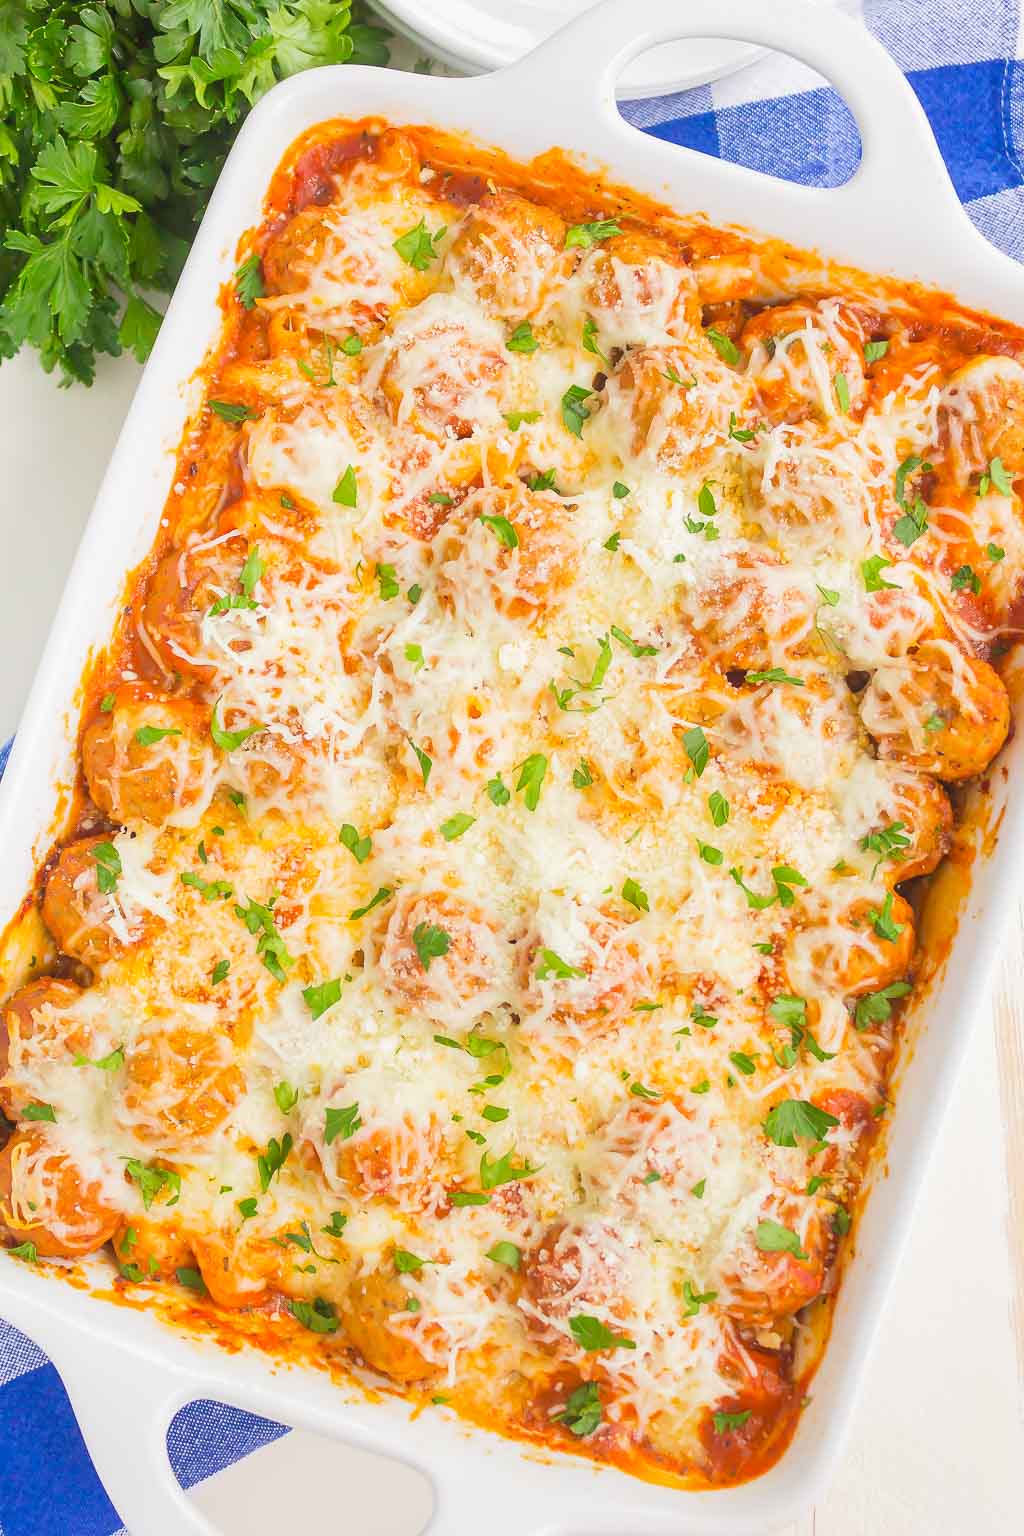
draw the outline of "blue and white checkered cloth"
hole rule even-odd
[[[1024,261],[1024,25],[1018,0],[972,0],[970,7],[944,0],[838,0],[844,10],[857,12],[900,64],[928,114],[954,184],[972,219],[990,241]],[[709,87],[623,106],[629,121],[660,138],[805,184],[837,185],[847,178],[858,161],[858,135],[846,106],[812,72],[790,60],[771,58]],[[0,1536],[114,1536],[122,1524],[95,1476],[57,1373],[37,1347],[0,1320]],[[192,1405],[177,1416],[168,1435],[171,1465],[187,1488],[287,1431],[280,1425],[206,1401]],[[1,749],[0,774],[8,755]]]

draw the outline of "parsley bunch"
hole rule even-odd
[[[386,33],[352,19],[352,0],[94,0],[88,5],[49,0],[0,0],[0,359],[13,356],[25,343],[38,349],[44,369],[60,371],[62,383],[93,381],[97,354],[131,350],[141,362],[147,356],[160,325],[160,312],[149,299],[172,288],[234,134],[248,109],[278,80],[309,67],[342,62],[387,63]]]

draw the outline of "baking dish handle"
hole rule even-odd
[[[46,1346],[65,1386],[94,1467],[130,1536],[222,1536],[181,1488],[169,1464],[166,1438],[168,1426],[176,1411],[199,1395],[196,1380],[148,1357],[142,1359],[124,1350],[113,1348],[100,1336],[68,1323],[55,1328],[52,1315],[46,1330]]]
[[[688,39],[728,38],[776,49],[810,66],[834,84],[853,113],[863,145],[860,165],[847,183],[835,188],[790,187],[793,194],[844,205],[846,215],[870,217],[872,224],[904,229],[921,219],[920,239],[936,222],[936,214],[954,213],[970,226],[947,172],[925,114],[898,65],[860,20],[844,15],[823,0],[686,0],[606,0],[563,28],[505,74],[522,71],[524,90],[564,120],[560,127],[566,142],[581,143],[599,159],[610,158],[615,145],[638,132],[622,119],[615,102],[615,83],[629,62],[655,44]],[[763,181],[763,173],[728,163],[718,169],[733,177]],[[598,121],[591,123],[585,97],[596,98]]]

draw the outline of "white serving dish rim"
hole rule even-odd
[[[454,69],[469,72],[501,69],[515,62],[542,41],[543,22],[537,27],[536,6],[513,4],[505,9],[521,14],[518,23],[509,16],[502,20],[479,9],[469,0],[457,0],[454,11],[442,0],[373,0],[381,18],[403,36]],[[693,89],[745,69],[762,57],[764,49],[726,41],[704,39],[693,46],[666,44],[630,65],[616,85],[616,96],[621,100],[635,100]]]
[[[54,826],[55,789],[72,770],[79,679],[85,656],[108,635],[126,573],[149,549],[170,483],[181,429],[195,403],[195,371],[219,329],[218,288],[232,273],[238,236],[260,220],[262,195],[282,154],[299,133],[325,118],[373,116],[468,133],[525,160],[555,144],[579,153],[614,180],[721,222],[743,224],[872,272],[888,272],[955,292],[961,301],[1024,324],[1022,270],[978,235],[959,204],[917,100],[890,57],[856,21],[806,0],[693,0],[682,17],[673,0],[606,0],[517,65],[488,77],[452,80],[362,68],[320,69],[295,77],[270,93],[245,122],[218,184],[125,424],[76,558],[27,704],[0,794],[0,922],[15,912],[32,878],[37,852]],[[891,1175],[878,1181],[857,1231],[858,1256],[844,1280],[828,1350],[792,1445],[776,1466],[754,1483],[714,1492],[683,1492],[649,1484],[566,1456],[540,1454],[437,1413],[412,1417],[402,1401],[350,1401],[323,1373],[276,1367],[254,1351],[229,1356],[208,1342],[188,1340],[144,1313],[118,1307],[13,1262],[0,1263],[0,1311],[49,1352],[69,1392],[93,1459],[121,1517],[140,1536],[214,1535],[214,1529],[179,1489],[166,1458],[165,1429],[178,1406],[197,1397],[212,1397],[398,1457],[428,1473],[438,1498],[430,1536],[470,1536],[485,1509],[489,1536],[761,1536],[794,1518],[823,1490],[840,1450],[879,1315],[974,1020],[983,1012],[1024,844],[1024,797],[1005,792],[1024,771],[1024,734],[1006,750],[993,793],[1006,806],[997,848],[978,869],[949,966],[926,1006],[898,1097],[888,1147]],[[649,44],[680,36],[731,36],[790,53],[833,79],[855,113],[864,146],[860,169],[843,187],[824,190],[795,186],[646,137],[623,121],[615,108],[614,82],[624,63]]]

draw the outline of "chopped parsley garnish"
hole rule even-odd
[[[256,299],[264,296],[265,292],[263,280],[261,257],[254,251],[237,268],[235,274],[235,290],[239,301],[245,309],[250,310],[254,307]]]
[[[359,355],[362,350],[363,344],[362,340],[359,335],[352,333],[343,339],[340,345],[340,349],[345,355],[350,357]]]
[[[916,455],[910,455],[898,467],[895,477],[895,498],[902,511],[902,516],[894,523],[893,533],[900,542],[909,547],[928,529],[927,507],[919,495],[911,501],[906,496],[906,483],[909,476],[920,470],[928,473],[933,466]]]
[[[311,1303],[303,1300],[289,1299],[288,1308],[292,1316],[305,1328],[314,1333],[321,1334],[331,1334],[338,1330],[339,1322],[335,1307],[330,1302],[318,1297]]]
[[[578,385],[570,385],[561,398],[561,414],[563,423],[568,431],[577,438],[581,438],[583,426],[590,417],[590,411],[584,403],[593,394],[591,390]]]
[[[488,797],[495,806],[507,805],[511,798],[511,792],[504,783],[499,773],[486,784],[486,792]]]
[[[134,734],[135,741],[142,746],[151,746],[168,737],[181,736],[182,732],[180,728],[165,728],[145,725],[138,728]]]
[[[608,364],[609,360],[598,344],[597,338],[598,332],[596,325],[591,316],[586,316],[583,323],[581,345],[584,350],[596,356],[603,362]]]
[[[358,500],[358,486],[355,468],[350,463],[340,477],[332,493],[332,500],[336,503],[347,508],[356,508]]]
[[[360,837],[357,829],[351,824],[345,823],[340,830],[338,840],[352,855],[359,864],[365,863],[372,853],[372,839],[370,833]]]
[[[975,595],[979,595],[981,591],[981,580],[969,564],[963,564],[953,574],[951,578],[951,588],[954,592],[967,590]]]
[[[524,792],[524,802],[530,811],[536,811],[548,766],[548,760],[545,755],[537,753],[529,756],[521,766],[516,786],[516,792]]]
[[[428,783],[432,767],[432,760],[411,738],[407,738],[419,764],[424,788]]]
[[[729,803],[719,791],[713,791],[708,798],[708,806],[714,827],[720,827],[728,823],[730,811]]]
[[[894,943],[903,931],[905,925],[897,923],[892,916],[892,910],[894,899],[893,891],[889,891],[886,896],[881,909],[871,907],[868,912],[868,917],[877,936],[884,941]]]
[[[304,988],[302,994],[313,1019],[317,1019],[340,1000],[343,985],[342,978],[333,978],[318,984]]]
[[[893,822],[887,826],[863,836],[860,841],[860,849],[877,853],[878,857],[872,871],[872,879],[881,863],[888,859],[898,862],[904,857],[902,851],[912,845],[912,841],[905,833],[905,824],[901,822]]]
[[[145,1209],[149,1210],[157,1197],[167,1191],[173,1191],[173,1197],[165,1202],[169,1206],[176,1205],[180,1199],[181,1189],[180,1175],[172,1170],[152,1165],[147,1165],[136,1159],[125,1159],[126,1172],[131,1180],[138,1185]]]
[[[978,491],[979,496],[987,495],[990,487],[994,485],[998,493],[1003,496],[1011,496],[1013,487],[1011,478],[1007,472],[1000,457],[996,457],[990,461],[987,472],[981,476]]]
[[[714,1412],[712,1417],[715,1434],[724,1434],[741,1427],[750,1419],[752,1410],[748,1409],[733,1413],[725,1412]]]
[[[476,818],[468,813],[464,812],[457,812],[441,824],[440,830],[446,842],[451,842],[461,837],[475,822]]]
[[[699,725],[686,730],[683,736],[683,747],[698,779],[703,773],[709,760],[709,749],[705,733]]]
[[[881,555],[874,555],[861,562],[861,572],[866,592],[874,592],[886,589],[899,589],[898,584],[887,581],[881,576],[881,571],[894,563],[886,557]]]
[[[763,896],[750,889],[744,882],[742,869],[733,867],[729,872],[732,879],[744,892],[749,907],[755,910],[763,910],[777,902],[785,908],[791,907],[796,901],[792,886],[805,887],[807,883],[806,879],[792,867],[780,865],[773,867],[771,874],[775,889],[771,895]]]
[[[436,925],[421,921],[412,932],[413,943],[424,971],[429,971],[432,960],[446,955],[450,949],[451,939],[447,931]]]
[[[702,1293],[695,1291],[690,1281],[686,1280],[683,1285],[683,1296],[685,1304],[684,1317],[691,1317],[698,1314],[702,1306],[714,1302],[717,1298],[717,1292],[712,1290]]]
[[[21,1261],[34,1264],[38,1262],[39,1257],[36,1245],[29,1240],[7,1250],[10,1256]]]
[[[542,473],[536,473],[526,479],[527,486],[534,494],[553,490],[557,494],[555,483],[556,469],[552,468]]]
[[[611,552],[617,552],[622,538],[621,532],[615,531],[603,543],[602,547]]]
[[[563,979],[580,978],[585,976],[585,971],[566,962],[553,950],[546,948],[541,948],[539,952],[539,961],[535,973],[538,979],[544,980],[551,978]]]
[[[634,1081],[630,1086],[630,1094],[643,1100],[650,1102],[656,1102],[660,1100],[661,1095],[658,1091],[647,1088],[644,1084],[638,1081]]]
[[[96,866],[97,885],[101,894],[110,894],[116,891],[119,877],[123,872],[122,863],[118,852],[112,842],[100,842],[90,851]]]
[[[802,1029],[806,1022],[806,999],[799,996],[784,994],[776,997],[769,1006],[769,1014],[782,1025],[789,1028],[798,1027]]]
[[[586,1352],[617,1348],[636,1349],[636,1342],[623,1335],[615,1333],[596,1317],[584,1314],[578,1314],[569,1319],[569,1328],[576,1343]]]
[[[504,419],[508,428],[512,432],[517,432],[520,426],[524,424],[530,425],[539,420],[541,415],[540,410],[522,411],[517,410],[505,414]]]
[[[718,1017],[707,1011],[703,1003],[697,1002],[692,1005],[690,1016],[692,1021],[700,1027],[707,1029],[713,1029],[718,1024]]]
[[[278,1109],[285,1115],[290,1114],[297,1104],[299,1099],[299,1090],[285,1081],[281,1081],[274,1086],[274,1096]]]
[[[744,675],[745,681],[749,684],[786,684],[801,687],[806,686],[805,681],[787,673],[782,667],[774,667],[763,671],[747,671]]]
[[[763,1219],[758,1222],[755,1234],[755,1239],[758,1249],[763,1252],[785,1252],[800,1260],[806,1260],[808,1256],[801,1246],[797,1234],[790,1229],[771,1219]]]
[[[836,590],[826,588],[820,585],[816,584],[817,590],[821,597],[824,604],[832,607],[837,606],[840,600],[840,593]]]
[[[850,398],[848,380],[843,372],[837,372],[833,382],[840,413],[848,415],[850,408]]]
[[[278,1175],[294,1146],[292,1135],[286,1132],[280,1140],[272,1137],[268,1142],[266,1150],[257,1156],[257,1169],[262,1194],[266,1193],[274,1177]]]
[[[611,625],[610,630],[611,635],[635,658],[641,658],[658,654],[658,647],[638,642],[616,625]]]
[[[734,1051],[729,1053],[729,1058],[732,1063],[741,1074],[747,1076],[752,1075],[756,1070],[756,1061],[746,1053]]]
[[[613,482],[612,494],[615,499],[625,499],[630,493],[630,488],[620,481]]]
[[[737,417],[735,411],[730,411],[728,431],[728,439],[743,443],[753,441],[757,434],[757,429],[741,429],[737,427]]]
[[[704,1196],[706,1188],[706,1177],[698,1181],[691,1189],[691,1194],[696,1198],[700,1199]]]
[[[573,772],[572,779],[573,787],[581,790],[590,787],[594,782],[593,774],[590,766],[585,759],[581,759]]]
[[[865,363],[870,364],[882,358],[887,353],[890,344],[888,340],[879,340],[866,343],[864,349]]]
[[[220,418],[230,423],[238,425],[250,420],[259,420],[259,412],[244,404],[235,403],[211,399],[208,403],[211,410]]]
[[[175,1270],[176,1280],[185,1288],[200,1293],[206,1292],[206,1286],[200,1271],[190,1267],[180,1267]]]
[[[563,1423],[570,1432],[580,1438],[588,1437],[598,1429],[602,1420],[602,1404],[598,1384],[591,1381],[583,1384],[570,1394],[563,1409],[552,1417],[557,1421]]]
[[[986,545],[986,554],[993,562],[997,563],[1001,561],[1005,558],[1005,549],[991,542]]]
[[[393,894],[393,889],[389,887],[379,887],[373,896],[367,904],[352,911],[349,915],[349,921],[356,921],[367,915],[373,909],[389,900]]]
[[[567,230],[565,238],[565,249],[579,248],[584,249],[622,233],[621,229],[615,219],[604,219],[571,226]]]
[[[108,713],[112,712],[115,706],[116,698],[114,692],[108,692],[103,697],[100,704],[100,708],[101,712]]]
[[[36,1101],[25,1105],[21,1117],[27,1121],[35,1121],[55,1123],[57,1118],[52,1105]]]
[[[911,984],[905,981],[897,981],[876,992],[867,994],[859,998],[856,1003],[854,1017],[855,1027],[859,1030],[864,1030],[875,1024],[886,1022],[892,1016],[891,1002],[905,996],[912,991]]]
[[[328,1107],[325,1111],[324,1141],[329,1147],[338,1136],[343,1140],[350,1139],[362,1126],[358,1103],[338,1108]]]
[[[687,391],[695,387],[698,381],[694,374],[689,380],[683,378],[676,367],[670,363],[666,368],[663,375],[669,382],[682,388]]]
[[[267,727],[261,723],[234,731],[228,730],[222,725],[219,713],[221,700],[217,699],[211,714],[210,726],[211,736],[215,744],[222,750],[227,752],[236,750],[250,738],[265,731]]]
[[[286,980],[286,970],[295,964],[295,959],[290,954],[277,928],[272,909],[277,897],[271,896],[265,906],[251,899],[246,907],[236,903],[234,913],[245,925],[250,934],[257,936],[257,954],[274,979],[283,985]]]
[[[639,911],[646,913],[650,911],[649,899],[647,894],[633,877],[625,879],[621,893],[622,899]]]
[[[463,1051],[475,1059],[483,1059],[498,1051],[507,1051],[507,1048],[502,1041],[481,1035],[473,1030],[463,1042],[447,1036],[435,1034],[433,1038],[435,1042],[448,1048]]]
[[[769,1139],[778,1146],[794,1148],[797,1144],[797,1138],[807,1138],[816,1142],[824,1140],[829,1130],[839,1123],[838,1118],[805,1100],[790,1099],[782,1101],[769,1110],[764,1123],[764,1130]]]
[[[697,839],[698,854],[701,860],[711,866],[716,867],[722,864],[724,856],[721,849]]]
[[[532,1165],[527,1161],[518,1165],[514,1161],[514,1151],[511,1150],[497,1159],[491,1159],[486,1152],[482,1153],[480,1164],[480,1181],[484,1191],[489,1191],[509,1183],[527,1180],[539,1171],[539,1166]]]
[[[417,224],[397,238],[393,243],[393,247],[402,260],[416,271],[425,272],[438,256],[437,245],[446,232],[446,226],[441,227],[431,235],[426,226],[425,219],[421,218]]]
[[[395,1248],[393,1256],[395,1269],[399,1274],[416,1273],[426,1265],[435,1261],[425,1260],[407,1250],[400,1248]]]
[[[719,330],[713,327],[705,329],[705,335],[712,344],[721,359],[727,363],[734,365],[739,363],[741,354],[733,341]]]
[[[539,344],[534,336],[530,321],[523,321],[515,328],[506,341],[506,349],[515,352],[528,355],[537,350]]]
[[[519,539],[518,534],[514,526],[508,518],[500,514],[487,514],[481,513],[478,520],[493,533],[501,545],[508,549],[513,550],[519,547]]]
[[[522,1251],[518,1246],[509,1241],[498,1241],[486,1252],[485,1257],[514,1271],[518,1271],[521,1263]]]
[[[184,886],[195,889],[204,901],[210,902],[215,900],[230,898],[233,894],[233,886],[228,882],[223,880],[207,881],[197,873],[193,871],[182,871],[179,877],[180,883]]]
[[[421,646],[417,643],[413,642],[407,642],[404,647],[404,653],[405,659],[413,665],[414,671],[419,671],[425,664],[425,660]]]
[[[111,1072],[119,1070],[123,1067],[125,1058],[124,1046],[118,1046],[106,1056],[98,1059],[91,1059],[84,1055],[75,1053],[72,1064],[76,1067],[89,1066],[104,1071]]]
[[[388,601],[398,596],[400,592],[400,588],[395,567],[391,564],[378,562],[375,566],[375,574],[378,584],[379,595],[382,601]]]

